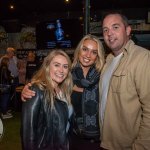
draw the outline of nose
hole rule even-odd
[[[113,33],[111,29],[109,29],[107,33],[109,35],[111,35]]]
[[[62,74],[64,68],[62,67],[64,66],[60,66],[59,69],[59,70]]]
[[[86,54],[87,57],[90,57],[91,56],[91,52],[88,50]]]

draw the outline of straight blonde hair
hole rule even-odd
[[[41,67],[38,71],[33,77],[31,80],[31,84],[35,84],[42,90],[46,90],[46,98],[48,102],[49,103],[53,106],[54,106],[54,102],[55,100],[56,94],[55,90],[53,86],[52,80],[49,73],[50,71],[50,67],[49,67],[51,62],[53,58],[59,55],[60,55],[64,56],[67,60],[69,69],[68,74],[66,78],[59,86],[60,89],[68,103],[69,104],[71,104],[71,96],[73,84],[72,82],[71,67],[71,61],[68,55],[62,50],[55,50],[51,52],[50,52],[47,57],[44,58],[44,61]]]

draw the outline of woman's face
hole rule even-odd
[[[68,74],[69,68],[67,59],[63,56],[62,55],[58,55],[54,57],[51,62],[49,68],[50,66],[50,76],[53,82],[55,87],[59,85],[58,84],[62,83],[64,81]]]
[[[83,43],[83,45],[81,49],[80,48],[79,56],[79,60],[82,67],[84,68],[87,67],[85,68],[90,68],[95,62],[97,58],[98,54],[98,46],[96,42],[92,40],[85,40]]]

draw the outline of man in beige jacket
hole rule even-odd
[[[108,55],[102,74],[100,82],[100,115],[101,137],[101,145],[104,149],[113,150],[150,150],[150,51],[143,48],[134,44],[134,43],[130,38],[131,28],[128,24],[126,17],[121,14],[116,12],[112,12],[105,16],[102,24],[104,40],[107,46],[112,50],[112,54]]]

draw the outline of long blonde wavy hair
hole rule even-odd
[[[100,72],[103,66],[105,61],[104,56],[104,48],[102,42],[98,39],[99,38],[93,35],[89,34],[87,35],[85,35],[81,40],[77,46],[77,47],[74,54],[74,59],[72,64],[72,68],[74,68],[79,61],[79,56],[81,48],[82,49],[84,41],[87,40],[91,40],[96,42],[98,46],[98,53],[97,58],[95,64],[96,69],[99,73]]]
[[[61,91],[62,92],[65,99],[67,100],[68,104],[71,104],[71,99],[72,85],[73,85],[72,83],[71,66],[71,61],[68,55],[62,50],[55,50],[51,52],[50,52],[47,57],[44,58],[44,61],[41,67],[38,71],[33,77],[31,80],[31,84],[36,84],[41,90],[45,90],[47,91],[46,98],[49,104],[50,103],[53,107],[56,95],[55,88],[53,86],[53,82],[50,76],[50,67],[49,67],[52,60],[52,59],[58,55],[62,55],[63,56],[67,59],[69,71],[67,76],[61,84],[59,84],[59,87]]]

